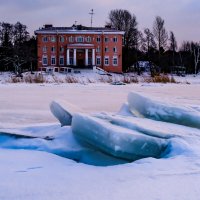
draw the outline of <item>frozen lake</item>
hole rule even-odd
[[[161,159],[147,158],[126,164],[104,167],[91,166],[52,154],[64,148],[66,151],[75,150],[71,153],[78,153],[87,151],[78,145],[69,134],[65,138],[65,134],[69,132],[69,127],[60,128],[58,121],[54,118],[50,111],[49,106],[52,100],[56,100],[71,112],[82,112],[88,114],[106,112],[108,118],[110,113],[114,113],[118,111],[123,103],[127,102],[127,97],[130,92],[136,92],[162,102],[164,107],[168,102],[177,104],[181,106],[191,106],[199,112],[200,102],[199,84],[137,84],[121,86],[114,86],[106,84],[91,84],[87,85],[67,84],[58,85],[50,84],[34,85],[28,84],[0,84],[0,128],[17,128],[18,131],[26,131],[30,134],[35,134],[43,136],[56,134],[60,137],[54,141],[46,141],[42,139],[33,139],[31,143],[26,139],[17,141],[12,138],[1,138],[0,159],[0,199],[7,200],[13,199],[20,200],[53,200],[57,199],[66,200],[103,200],[120,200],[124,199],[129,200],[136,199],[147,200],[178,200],[183,199],[188,200],[197,200],[200,195],[199,185],[200,181],[200,133],[199,129],[194,129],[182,126],[170,125],[154,124],[150,121],[132,120],[123,119],[124,126],[132,126],[136,124],[138,129],[145,128],[146,131],[154,131],[155,134],[163,133],[172,138],[170,141],[172,151],[169,156]],[[121,117],[112,117],[114,123],[122,123]],[[19,129],[19,127],[29,127],[25,129]],[[178,137],[173,138],[173,135],[178,135]],[[110,133],[110,127],[108,127],[108,133]]]

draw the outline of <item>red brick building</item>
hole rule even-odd
[[[88,68],[94,66],[99,67],[107,71],[114,72],[122,72],[122,43],[124,32],[115,30],[108,27],[103,28],[101,27],[98,28],[84,27],[80,25],[69,27],[54,27],[51,25],[46,25],[41,29],[34,31],[37,36],[38,48],[38,68],[50,66],[61,68],[65,67],[82,68]]]

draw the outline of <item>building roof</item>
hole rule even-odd
[[[89,34],[98,34],[102,33],[109,34],[119,34],[123,35],[124,33],[124,31],[120,31],[107,26],[108,27],[88,27],[80,25],[74,25],[70,27],[54,27],[51,25],[43,25],[45,26],[35,31],[35,34],[58,34],[69,33],[78,34],[82,33]]]

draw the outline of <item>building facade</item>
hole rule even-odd
[[[80,25],[69,27],[54,27],[51,25],[46,25],[41,29],[34,31],[37,36],[38,54],[38,68],[46,67],[50,66],[60,68],[64,67],[83,68],[88,68],[94,66],[99,67],[107,71],[112,72],[122,72],[122,44],[124,32],[115,30],[108,27],[102,28],[96,28],[84,27]]]

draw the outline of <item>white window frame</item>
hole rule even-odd
[[[69,37],[69,42],[74,42],[74,37],[72,36]]]
[[[76,42],[81,43],[85,42],[84,41],[84,37],[82,36],[77,36],[76,38]]]
[[[112,62],[113,64],[113,66],[118,66],[118,57],[117,56],[113,56]]]
[[[96,59],[96,65],[99,66],[101,65],[101,56],[97,56]],[[98,63],[98,61],[99,61],[99,62]]]
[[[60,36],[59,39],[62,44],[65,40],[64,36]]]
[[[47,36],[43,36],[42,41],[44,42],[48,42],[48,37]]]
[[[113,42],[117,43],[118,41],[118,37],[116,35],[113,39]]]
[[[56,42],[56,37],[55,36],[51,36],[51,42]]]
[[[55,53],[56,51],[56,50],[55,46],[52,46],[51,49],[51,53]]]
[[[89,36],[88,36],[85,38],[86,42],[91,42],[92,40],[93,39]]]
[[[97,36],[96,40],[98,43],[101,42],[101,37],[99,36]]]
[[[64,64],[64,56],[60,56],[59,59],[59,65],[63,66]],[[61,60],[63,60],[62,64],[61,61]]]
[[[109,49],[106,45],[105,50],[106,53],[109,52]]]
[[[45,46],[44,45],[42,49],[43,53],[47,53],[47,47]]]
[[[109,66],[109,56],[105,56],[104,59],[104,64],[105,66]]]
[[[61,46],[60,49],[60,53],[64,53],[64,47]]]
[[[115,47],[117,46],[113,47],[113,52],[116,53],[117,53],[117,47]]]
[[[42,64],[43,66],[47,66],[48,64],[48,59],[47,55],[43,55],[42,58]],[[46,59],[46,63],[45,64],[44,59]]]
[[[99,53],[101,52],[101,49],[99,45],[96,49],[96,52]]]
[[[56,65],[56,56],[51,56],[51,65]],[[55,62],[55,63],[52,62],[54,58]]]
[[[110,42],[109,41],[109,37],[107,36],[105,36],[104,41],[106,43]]]

